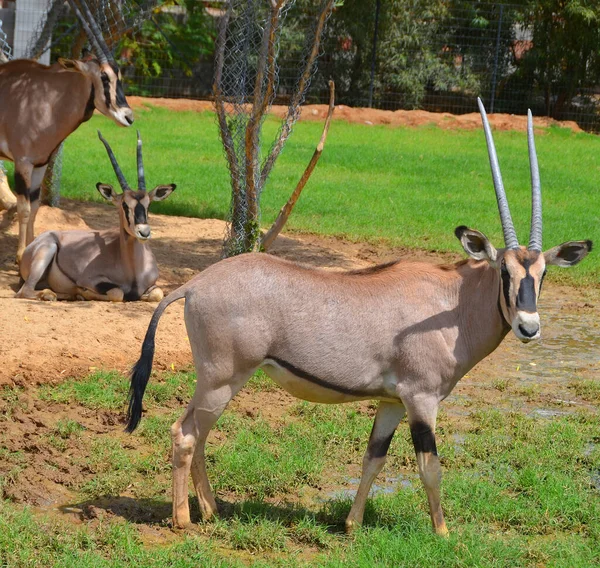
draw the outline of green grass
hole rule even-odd
[[[317,566],[321,567],[424,566],[440,567],[591,566],[600,563],[600,502],[598,491],[600,414],[582,410],[550,419],[481,406],[457,422],[442,413],[438,425],[438,444],[443,466],[443,503],[451,535],[446,541],[431,534],[426,497],[419,481],[408,428],[402,423],[391,445],[388,462],[380,478],[400,475],[410,483],[389,494],[379,494],[368,501],[363,528],[350,538],[343,533],[343,524],[352,500],[337,495],[358,472],[372,423],[374,405],[317,405],[299,401],[283,409],[276,420],[228,408],[219,421],[207,449],[208,476],[221,501],[222,516],[213,522],[197,524],[190,532],[170,532],[167,527],[170,504],[170,424],[179,415],[194,385],[193,374],[158,374],[150,381],[160,387],[147,400],[147,411],[138,430],[132,437],[123,433],[119,425],[107,431],[84,427],[75,416],[117,409],[112,393],[102,398],[89,386],[95,383],[108,393],[125,391],[122,375],[104,372],[81,380],[86,389],[76,389],[73,381],[28,392],[30,397],[70,416],[29,432],[23,450],[0,451],[0,488],[19,482],[30,466],[30,448],[40,448],[51,435],[56,448],[78,467],[82,477],[73,484],[80,506],[91,503],[103,514],[84,523],[70,523],[69,517],[47,516],[0,498],[0,566],[182,566]],[[256,376],[248,392],[266,402],[263,376]],[[595,402],[596,388],[580,382],[575,395]],[[120,502],[131,503],[133,513],[123,515],[102,513]],[[19,404],[23,390],[5,388],[1,398]],[[193,519],[198,521],[198,510],[190,491]],[[157,541],[147,539],[152,533],[161,536]]]
[[[485,232],[499,248],[503,243],[482,131],[443,130],[430,126],[414,129],[333,122],[325,151],[286,228],[292,230],[342,236],[355,240],[382,241],[391,245],[431,250],[463,252],[452,231],[461,223]],[[179,187],[169,200],[153,205],[153,211],[190,216],[225,218],[229,207],[230,191],[229,178],[214,116],[210,113],[176,112],[155,108],[137,111],[136,126],[142,130],[148,185],[175,182]],[[553,127],[541,131],[536,137],[544,198],[544,242],[547,249],[567,240],[590,239],[600,242],[600,137]],[[135,183],[135,131],[123,129],[98,116],[82,126],[67,140],[63,172],[64,196],[87,200],[103,200],[95,189],[96,181],[116,182],[103,147],[96,137],[96,128],[100,128],[113,147],[130,182]],[[312,154],[323,127],[318,123],[298,123],[272,174],[262,198],[263,226],[268,227],[289,195]],[[497,150],[518,235],[527,244],[530,219],[530,183],[525,132],[495,132]],[[571,271],[551,270],[552,278],[597,285],[600,271],[600,255],[595,254]],[[265,124],[264,148],[268,147],[279,122],[270,117]]]

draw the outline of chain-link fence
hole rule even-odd
[[[308,102],[328,102],[328,79],[335,79],[337,104],[388,109],[420,109],[458,113],[476,112],[475,97],[481,95],[490,111],[524,114],[529,107],[537,115],[546,115],[561,120],[574,120],[588,130],[600,131],[600,6],[580,11],[562,9],[559,2],[526,0],[519,4],[431,0],[348,0],[337,5],[330,19],[323,45],[325,51],[307,97]],[[215,41],[219,22],[225,11],[227,0],[162,0],[150,11],[144,11],[142,0],[128,1],[139,24],[113,42],[114,48],[125,78],[127,93],[149,96],[203,98],[212,97]],[[290,24],[281,40],[279,60],[279,83],[276,102],[288,102],[302,60],[306,26],[314,1],[297,0],[287,16]],[[74,22],[63,0],[0,0],[0,19],[6,20],[4,28],[16,57],[22,56],[2,10],[42,3],[44,18],[50,5],[65,8],[56,19],[49,42],[52,58],[68,55],[73,42]],[[121,0],[96,0],[118,7],[125,3]],[[14,27],[23,21],[17,12]]]

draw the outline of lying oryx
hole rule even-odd
[[[102,300],[115,302],[141,300],[156,302],[163,298],[163,291],[155,285],[159,273],[155,259],[147,242],[151,235],[147,217],[150,202],[165,200],[176,188],[175,184],[157,186],[151,192],[146,192],[142,155],[142,142],[138,131],[137,159],[138,169],[138,191],[130,189],[110,147],[99,131],[100,138],[105,146],[123,192],[119,195],[111,185],[98,183],[96,187],[104,198],[116,205],[119,213],[120,228],[101,231],[49,231],[40,235],[25,249],[20,266],[20,273],[25,282],[15,297],[48,300]],[[49,289],[35,291],[41,282],[47,283]]]
[[[64,140],[84,122],[91,118],[95,109],[110,118],[119,125],[128,126],[133,123],[133,113],[126,100],[121,82],[120,71],[85,1],[80,1],[84,14],[80,11],[76,3],[70,0],[70,5],[75,12],[90,41],[95,57],[82,61],[61,59],[57,64],[46,66],[30,60],[14,60],[0,66],[0,160],[12,160],[15,165],[15,187],[19,232],[16,260],[20,263],[24,248],[34,239],[34,224],[40,201],[40,187],[50,159]]]
[[[433,528],[439,535],[448,533],[440,504],[441,469],[434,435],[439,404],[474,365],[496,349],[510,329],[524,343],[540,337],[540,323],[536,305],[547,265],[570,266],[579,262],[591,249],[591,241],[568,242],[542,253],[542,237],[540,189],[531,115],[528,124],[533,200],[532,225],[528,248],[519,246],[507,204],[487,118],[480,103],[506,247],[497,250],[481,232],[462,226],[455,231],[470,259],[444,267],[420,262],[398,262],[350,272],[331,272],[303,266],[263,254],[248,254],[224,260],[210,267],[164,299],[153,314],[142,348],[141,356],[132,372],[127,431],[132,432],[141,420],[143,395],[151,372],[157,324],[168,304],[185,297],[185,320],[197,374],[196,392],[183,415],[171,427],[173,450],[173,522],[177,527],[189,524],[188,479],[190,469],[203,517],[208,518],[217,511],[206,473],[204,452],[207,435],[230,401],[257,369],[262,368],[281,386],[296,397],[315,402],[334,403],[371,399],[380,401],[364,460],[361,483],[345,525],[349,531],[361,523],[371,483],[383,466],[391,439],[402,417],[407,413],[421,479],[428,497]]]

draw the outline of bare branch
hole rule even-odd
[[[291,131],[292,127],[298,116],[299,112],[299,106],[304,96],[310,80],[314,63],[319,53],[322,34],[327,18],[331,11],[335,0],[327,0],[319,16],[316,28],[312,49],[307,59],[306,65],[300,79],[299,83],[288,108],[288,113],[281,129],[278,139],[274,145],[262,169],[260,183],[263,186]]]
[[[257,218],[258,213],[257,192],[255,176],[258,162],[259,145],[258,141],[260,124],[268,107],[275,81],[275,37],[279,23],[281,9],[286,0],[278,0],[271,3],[272,7],[269,24],[264,31],[263,40],[257,66],[252,114],[247,125],[245,137],[246,172],[246,190],[249,215],[251,219]],[[267,76],[265,90],[263,94],[263,84],[265,71]]]
[[[333,113],[335,105],[335,86],[333,81],[329,81],[330,93],[329,107],[323,131],[319,142],[310,161],[296,187],[288,201],[282,208],[279,213],[277,218],[270,229],[261,239],[261,246],[265,251],[269,249],[287,221],[302,191],[310,177],[316,165],[319,160],[324,147]]]

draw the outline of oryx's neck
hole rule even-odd
[[[478,262],[471,260],[456,266],[458,276],[457,301],[459,316],[458,324],[460,340],[457,345],[457,358],[464,367],[468,370],[497,348],[510,329],[501,312],[500,301],[501,287],[499,273],[484,261]]]
[[[140,241],[126,232],[122,225],[120,231],[119,244],[121,261],[124,275],[127,281],[133,284],[137,283],[139,275],[143,273],[144,269],[144,255],[147,244]]]

